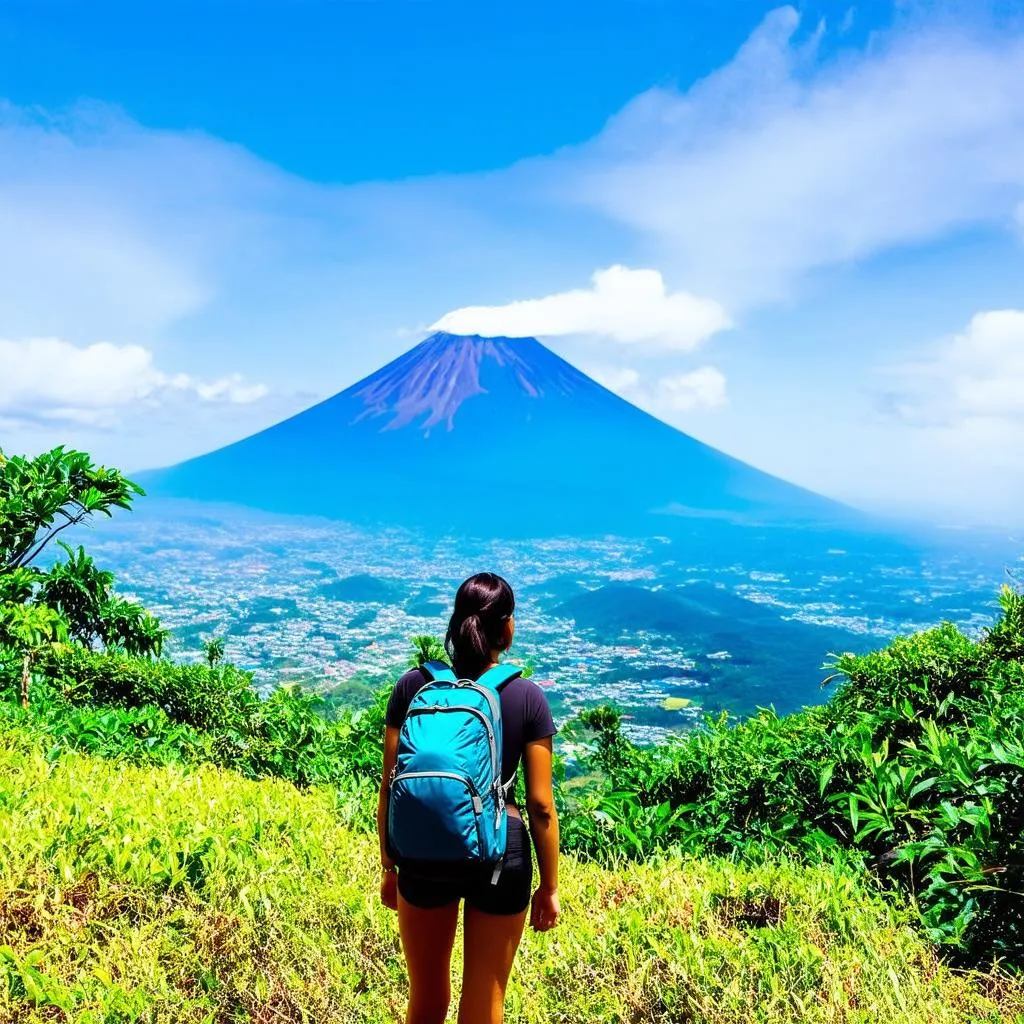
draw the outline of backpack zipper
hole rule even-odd
[[[499,721],[501,720],[501,711],[500,698],[494,690],[471,680],[465,680],[457,683],[457,687],[471,689],[484,695],[487,700],[492,712],[492,717]],[[503,766],[499,765],[494,771],[494,782],[496,801],[495,827],[499,828],[507,797],[506,786],[503,781],[502,773],[498,768]]]
[[[395,783],[404,779],[419,778],[443,778],[452,779],[464,783],[471,792],[473,796],[479,800],[479,793],[473,781],[470,777],[451,772],[443,771],[413,771],[411,772],[404,772],[395,776]]]
[[[476,823],[478,842],[482,848],[483,840],[481,832],[480,819],[483,813],[483,804],[476,787],[471,778],[453,772],[437,771],[417,771],[413,772],[403,772],[395,777],[394,784],[407,779],[430,778],[443,778],[453,780],[462,783],[470,792]],[[391,797],[389,793],[389,819],[390,821]]]

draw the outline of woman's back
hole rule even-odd
[[[501,839],[505,849],[495,862],[467,863],[454,872],[435,870],[435,864],[405,860],[400,868],[388,851],[388,817],[392,794],[411,778],[461,780],[467,775],[441,771],[432,763],[430,771],[398,773],[400,737],[413,699],[428,681],[425,672],[413,668],[396,682],[387,708],[381,783],[377,814],[382,869],[381,898],[387,906],[398,910],[400,936],[409,972],[410,998],[405,1024],[444,1021],[450,1000],[450,965],[460,906],[464,904],[464,951],[459,1020],[482,1024],[501,1024],[505,990],[528,911],[532,926],[541,932],[554,926],[558,918],[558,822],[552,787],[552,737],[556,731],[546,697],[535,683],[517,676],[500,688],[502,727],[501,782],[511,784],[521,762],[525,767],[526,807],[509,806]],[[496,667],[513,643],[515,599],[508,582],[490,572],[469,577],[458,589],[444,644],[457,676],[475,680]],[[449,735],[431,756],[442,759],[455,744]],[[488,755],[488,793],[499,794],[491,759]],[[427,820],[424,831],[437,824],[437,834],[449,832],[448,821]],[[534,850],[541,877],[531,900]],[[478,790],[474,808],[479,815],[482,792]],[[429,804],[431,789],[427,782],[423,804]],[[453,713],[472,709],[448,706]]]

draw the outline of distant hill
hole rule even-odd
[[[227,627],[227,634],[232,635],[244,635],[249,632],[251,627],[270,624],[300,615],[296,602],[293,598],[256,596],[250,599],[245,606]]]
[[[169,468],[140,474],[139,480],[154,495],[228,502],[279,512],[323,515],[360,523],[420,528],[430,531],[535,535],[649,532],[679,516],[721,517],[730,520],[840,522],[849,520],[851,510],[737,461],[647,414],[601,386],[534,339],[464,337],[438,333],[354,386],[283,422],[229,446]]]
[[[408,615],[425,618],[440,619],[449,617],[451,610],[448,602],[426,598],[417,598],[407,602],[404,609]]]
[[[743,598],[727,590],[705,582],[696,582],[680,587],[653,589],[627,584],[610,584],[574,597],[556,607],[555,614],[574,618],[579,624],[590,628],[620,631],[654,631],[679,636],[696,629],[720,630],[731,634],[781,622],[779,609]]]
[[[319,585],[319,592],[328,599],[348,602],[389,604],[399,602],[404,594],[402,586],[392,581],[367,574],[356,574],[351,576],[325,581]]]
[[[839,628],[814,625],[783,618],[783,611],[775,606],[753,602],[710,583],[700,582],[656,590],[628,584],[611,584],[574,597],[555,607],[553,615],[574,620],[577,628],[590,631],[607,643],[653,633],[668,636],[698,661],[691,675],[699,680],[714,680],[714,709],[772,705],[784,713],[823,699],[819,684],[824,675],[820,668],[828,652],[863,651],[870,645],[870,639]],[[707,658],[708,653],[728,652],[728,658],[720,661]]]

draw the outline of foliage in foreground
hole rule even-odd
[[[982,961],[994,955],[1024,966],[1024,641],[1024,596],[1006,588],[1002,595],[1002,616],[978,642],[949,624],[892,642],[887,648],[864,656],[841,655],[834,668],[847,681],[828,704],[781,718],[767,710],[739,724],[719,719],[665,746],[637,747],[621,736],[618,713],[606,707],[582,715],[595,736],[595,758],[604,775],[604,786],[568,821],[567,838],[572,846],[600,858],[609,849],[640,859],[662,849],[759,857],[767,850],[799,851],[813,861],[840,851],[857,853],[889,884],[909,895],[920,912],[927,936],[955,948],[962,960]]]
[[[72,643],[89,648],[99,647],[145,655],[159,654],[168,634],[144,608],[114,592],[112,574],[99,568],[81,546],[76,550],[57,538],[64,532],[102,515],[110,517],[115,509],[127,510],[142,489],[115,470],[95,465],[88,454],[60,446],[33,458],[0,455],[0,640],[5,658],[15,657],[21,666],[21,697],[24,704],[28,699],[34,663],[41,653]],[[47,568],[38,564],[48,546],[56,542],[67,555]]]
[[[615,711],[605,708],[585,713],[600,781],[581,798],[569,787],[560,788],[564,848],[597,860],[642,859],[665,852],[740,857],[752,862],[780,853],[814,863],[840,856],[858,858],[890,887],[910,897],[928,936],[966,964],[983,964],[998,956],[1019,967],[1024,961],[1024,675],[1020,657],[1024,599],[1006,590],[1002,616],[981,641],[972,641],[949,624],[896,642],[864,657],[842,656],[836,666],[849,680],[829,704],[780,718],[767,710],[741,723],[720,719],[661,747],[636,747],[621,736]],[[262,700],[251,687],[251,677],[230,665],[192,665],[65,647],[40,656],[38,682],[27,711],[17,708],[18,672],[0,673],[0,715],[46,736],[52,758],[69,748],[132,760],[216,764],[252,778],[279,777],[301,786],[328,785],[343,793],[349,819],[372,825],[386,694],[368,708],[326,720],[316,699],[289,686]],[[417,638],[413,660],[433,655],[430,638]]]
[[[52,761],[69,749],[132,762],[209,764],[232,769],[249,779],[280,778],[299,786],[330,785],[346,790],[355,813],[365,823],[371,822],[380,766],[385,698],[382,694],[369,709],[345,713],[332,720],[321,715],[319,699],[292,686],[279,688],[264,699],[253,689],[251,675],[231,665],[180,664],[117,653],[101,653],[72,647],[47,652],[38,663],[36,682],[27,709],[17,703],[18,673],[9,661],[6,672],[0,648],[0,720],[41,737]]]
[[[394,917],[377,898],[377,861],[373,839],[342,825],[329,789],[299,790],[278,780],[248,781],[225,770],[125,765],[71,753],[54,763],[21,731],[0,727],[0,1019],[25,1024],[59,1021],[112,1024],[144,1019],[152,1024],[260,1021],[391,1022],[401,1015],[405,991]],[[1024,987],[1019,980],[952,971],[916,936],[909,914],[877,896],[864,881],[830,866],[801,867],[783,859],[754,867],[671,857],[660,863],[626,864],[614,872],[567,858],[562,881],[563,921],[554,933],[527,935],[509,987],[509,1022],[667,1021],[878,1024],[1009,1024],[1024,1015]]]
[[[948,623],[865,656],[842,655],[834,669],[848,681],[828,705],[781,718],[766,710],[746,722],[712,721],[677,742],[654,748],[638,748],[621,736],[618,713],[607,707],[584,714],[601,778],[596,791],[576,800],[561,791],[565,846],[593,859],[643,859],[662,852],[740,856],[752,861],[781,852],[815,862],[838,856],[860,858],[890,886],[910,896],[929,937],[952,948],[967,963],[996,956],[1024,965],[1024,597],[1006,589],[1001,619],[976,643]],[[120,759],[221,765],[252,779],[279,777],[301,786],[326,785],[344,793],[349,816],[369,825],[379,767],[384,695],[363,711],[325,718],[321,702],[291,686],[260,699],[249,674],[223,663],[223,640],[207,642],[204,665],[179,665],[157,658],[166,633],[145,610],[113,593],[113,576],[99,569],[81,547],[44,570],[34,564],[65,529],[128,507],[141,490],[116,471],[96,466],[85,453],[58,448],[32,459],[0,456],[0,718],[46,737],[51,760],[69,747]],[[411,665],[444,654],[435,638],[414,637]]]

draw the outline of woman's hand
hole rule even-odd
[[[381,900],[384,906],[392,910],[397,910],[397,900],[398,896],[397,887],[397,873],[393,870],[384,869],[380,887],[380,894]]]
[[[546,931],[554,927],[560,917],[560,904],[557,891],[549,891],[542,887],[537,889],[533,897],[532,902],[530,923],[532,928],[539,932]]]

